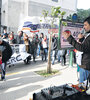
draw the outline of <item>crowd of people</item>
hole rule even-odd
[[[41,60],[43,61],[47,61],[48,50],[49,44],[49,39],[46,37],[48,36],[43,34],[45,33],[41,33],[40,36],[37,34],[33,33],[29,35],[28,35],[24,32],[23,31],[19,31],[17,35],[12,31],[8,34],[6,30],[4,30],[4,32],[1,37],[2,39],[11,45],[14,44],[24,44],[26,45],[26,49],[27,53],[28,53],[32,54],[33,58],[33,61],[36,62],[35,58],[37,57],[35,56],[41,56]],[[57,47],[58,42],[58,38],[54,35],[56,34],[53,34],[52,39],[52,48],[51,52],[52,50],[51,54],[52,52],[51,56],[52,60],[52,66],[54,63],[56,58],[56,54],[57,56],[58,62],[62,62],[62,65],[66,65],[66,57],[65,57],[67,52],[65,51],[67,50],[58,50],[58,45]]]
[[[8,44],[8,48],[9,46],[10,48],[9,43],[10,45],[15,44],[25,44],[26,48],[26,52],[31,54],[33,58],[33,62],[36,62],[36,56],[41,56],[41,60],[47,62],[48,51],[49,43],[47,36],[48,35],[44,35],[44,33],[41,33],[40,36],[37,34],[33,34],[35,33],[28,35],[24,32],[23,31],[19,31],[17,35],[12,31],[8,34],[6,30],[3,31],[5,32],[1,35],[0,36],[0,50],[3,51],[1,47],[1,46],[3,42],[3,46],[4,44]],[[75,40],[71,35],[71,33],[67,34],[66,32],[63,32],[64,39],[65,37],[69,42],[71,44],[75,47],[76,51],[77,51],[75,55],[76,55],[76,59],[74,56],[75,59],[74,62],[77,63],[77,67],[79,70],[80,75],[79,76],[79,82],[81,83],[87,79],[90,73],[89,58],[90,58],[89,55],[89,48],[90,50],[89,45],[90,47],[88,40],[89,42],[89,34],[85,37],[83,34],[79,34],[78,37],[78,41]],[[58,50],[58,37],[54,36],[56,35],[54,33],[52,36],[51,54],[51,62],[53,66],[55,62],[56,57],[58,62],[61,62],[61,65],[64,66],[66,65],[66,57],[67,51],[66,49]],[[86,31],[86,33],[89,33],[90,32],[90,29],[88,24],[90,24],[90,18],[89,18],[85,20],[84,24],[84,28]],[[11,50],[11,53],[8,59],[6,59],[6,61],[3,61],[5,64],[6,67],[6,62],[11,56],[12,52]],[[86,58],[88,59],[86,62]],[[2,79],[4,79],[3,77]]]
[[[5,29],[3,34],[1,36],[0,34],[1,43],[2,41],[6,43],[11,47],[13,44],[25,44],[26,48],[26,52],[32,55],[33,61],[34,62],[36,62],[36,58],[37,56],[41,57],[42,62],[43,61],[44,61],[48,62],[47,61],[48,52],[49,42],[46,34],[45,36],[44,33],[41,33],[40,36],[37,34],[31,33],[33,34],[28,35],[24,32],[23,31],[19,31],[17,35],[12,31],[9,33],[8,34],[6,29]],[[58,38],[54,35],[56,34],[53,34],[52,39],[52,44],[51,48],[52,46],[51,53],[51,61],[53,66],[55,62],[55,58],[56,60],[57,58],[59,63],[60,61],[62,66],[66,65],[66,52],[67,54],[66,50],[58,50],[58,45],[57,47],[58,42]],[[12,54],[14,53],[12,49],[9,59],[11,57],[11,53]],[[5,79],[5,75],[4,74],[4,78],[1,78],[2,80]],[[5,66],[6,66],[6,60],[5,62]],[[3,69],[5,72],[5,68]],[[27,65],[29,63],[28,61]],[[1,44],[0,46],[1,47]],[[1,49],[0,50],[2,51]]]

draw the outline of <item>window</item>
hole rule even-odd
[[[51,1],[58,2],[58,0],[57,0],[53,0]]]

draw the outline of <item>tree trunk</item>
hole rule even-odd
[[[51,73],[52,72],[51,69],[51,46],[52,40],[51,42],[52,38],[51,33],[49,36],[49,43],[48,56],[48,62],[47,69],[47,73]]]

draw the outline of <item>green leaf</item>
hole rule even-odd
[[[62,16],[66,14],[66,12],[64,11],[62,12],[61,13]]]
[[[62,21],[62,25],[65,26],[67,26],[67,23],[64,21]]]

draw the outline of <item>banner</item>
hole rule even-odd
[[[77,37],[80,32],[81,34],[81,32],[83,28],[83,24],[81,23],[74,23],[66,21],[67,25],[68,26],[63,26],[61,23],[61,27],[60,30],[61,28],[60,41],[60,48],[70,48],[74,47],[70,44],[68,42],[62,35],[62,32],[66,31],[70,31],[73,37],[77,40]]]
[[[17,63],[21,61],[23,61],[29,56],[30,56],[32,55],[26,52],[26,48],[25,44],[15,44],[11,45],[11,46],[13,50],[13,54],[7,63],[7,65],[11,65]]]

